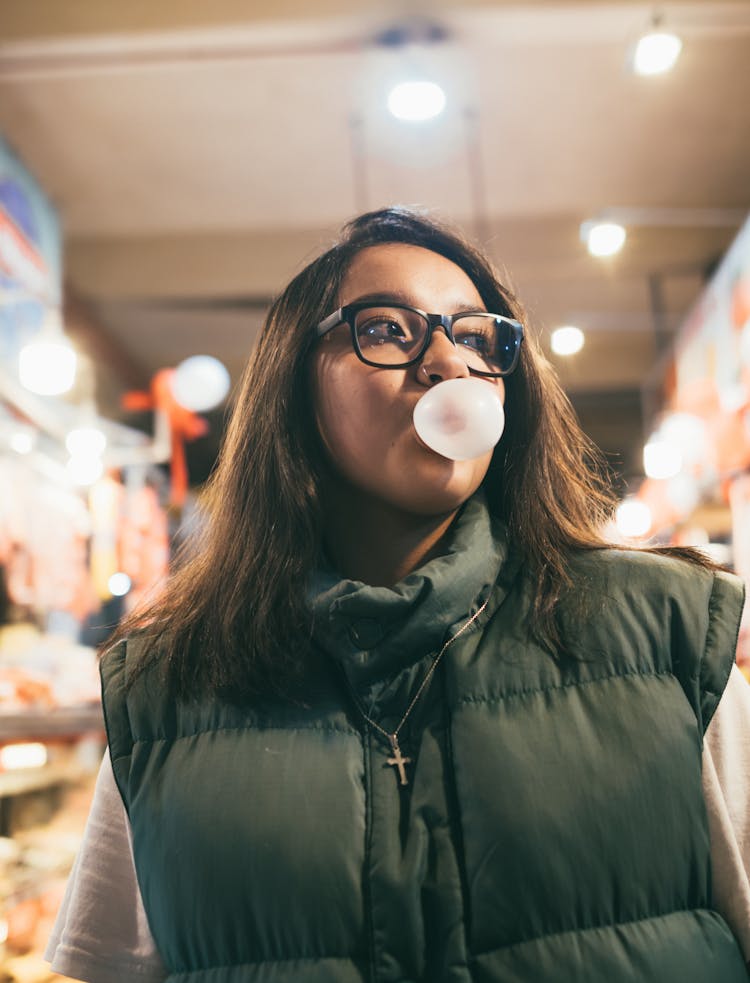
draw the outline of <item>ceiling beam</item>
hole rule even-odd
[[[551,28],[558,43],[567,33],[566,24],[570,25],[570,37],[580,39],[580,27],[574,15],[580,12],[588,21],[587,32],[601,33],[602,25],[643,22],[644,28],[651,19],[654,4],[638,0],[524,0],[474,0],[466,5],[444,0],[433,3],[427,15],[414,10],[405,12],[400,0],[317,0],[313,8],[308,0],[231,0],[158,0],[131,0],[127,3],[104,3],[100,0],[6,0],[0,4],[0,51],[23,41],[55,42],[67,38],[89,38],[117,35],[130,42],[147,33],[211,31],[228,25],[275,31],[294,25],[307,27],[325,22],[328,33],[334,21],[344,27],[362,21],[377,24],[439,18],[448,22],[460,11],[463,15],[497,10],[525,32],[529,18],[536,23],[535,36],[547,34]],[[690,33],[713,33],[746,28],[749,21],[747,0],[683,0],[660,5],[668,19]],[[600,10],[604,21],[597,27],[590,22],[592,9]],[[545,32],[538,16],[542,14],[548,26]]]

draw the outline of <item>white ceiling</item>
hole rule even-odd
[[[674,331],[700,289],[705,270],[726,248],[750,202],[750,2],[660,3],[665,25],[682,34],[685,49],[673,74],[639,79],[628,69],[628,53],[653,14],[652,4],[598,2],[390,4],[334,0],[318,3],[241,3],[237,0],[112,4],[89,0],[6,0],[0,7],[0,130],[39,178],[62,215],[69,283],[97,317],[109,353],[121,361],[101,370],[100,399],[114,407],[119,377],[148,374],[199,350],[216,354],[236,373],[252,344],[265,301],[358,210],[396,202],[425,205],[464,225],[508,272],[544,338],[556,324],[574,321],[588,331],[585,350],[559,368],[586,425],[609,452],[621,451],[629,471],[640,432],[639,389],[657,359],[652,290],[659,290],[662,328]],[[390,120],[383,106],[389,83],[408,71],[420,71],[443,83],[449,99],[445,115],[433,123],[409,126]],[[621,255],[608,262],[589,258],[578,236],[580,222],[614,208],[628,219],[629,238]],[[425,22],[426,14],[448,39],[407,49],[380,46],[373,40],[388,27]]]

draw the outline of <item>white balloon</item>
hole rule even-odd
[[[229,373],[223,364],[213,356],[199,355],[187,358],[177,366],[173,379],[172,388],[174,397],[183,407],[194,412],[203,412],[211,409],[220,404],[227,394],[230,384]]]
[[[414,427],[421,440],[430,448],[446,458],[457,461],[474,459],[482,456],[494,447],[502,435],[505,421],[503,407],[498,391],[491,383],[475,377],[446,380],[427,391],[416,404],[413,414]]]

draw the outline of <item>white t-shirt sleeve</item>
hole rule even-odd
[[[159,955],[148,925],[134,866],[130,825],[114,776],[108,750],[102,762],[84,835],[45,954],[53,971],[89,983],[162,983],[168,974]]]
[[[705,735],[703,757],[703,786],[709,821],[714,905],[729,924],[741,945],[746,961],[750,962],[750,686],[736,665],[732,670],[729,681]]]

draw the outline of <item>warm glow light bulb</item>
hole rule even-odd
[[[597,257],[604,257],[613,255],[620,251],[626,239],[626,229],[617,223],[609,222],[600,222],[598,223],[585,223],[582,231],[590,254]]]
[[[95,456],[101,456],[106,446],[106,436],[98,427],[81,427],[70,431],[66,438],[66,448],[73,457]]]
[[[646,535],[651,528],[652,520],[651,511],[645,503],[633,498],[625,498],[618,507],[616,511],[616,525],[619,532],[627,538],[640,538]]]
[[[19,355],[19,377],[23,386],[32,392],[41,395],[59,395],[71,389],[75,379],[77,357],[74,349],[64,342],[39,341],[30,343],[22,348]]]
[[[131,590],[132,583],[130,578],[126,573],[118,572],[111,575],[108,581],[108,587],[112,595],[118,597],[123,596]]]
[[[647,476],[654,479],[666,479],[674,477],[681,471],[683,464],[683,456],[678,446],[671,442],[662,438],[654,437],[644,446],[643,455],[644,470]]]
[[[412,81],[398,84],[391,91],[388,97],[388,107],[393,116],[400,120],[415,122],[429,120],[439,115],[446,106],[446,97],[442,88],[435,83],[427,81]]]
[[[682,42],[679,37],[671,33],[655,31],[641,37],[636,47],[634,57],[634,69],[638,74],[646,76],[660,74],[667,72],[674,66],[680,54],[682,47]]]
[[[212,409],[220,404],[226,396],[230,387],[230,376],[225,366],[216,357],[205,355],[196,355],[186,359],[177,366],[171,384],[173,395],[182,406],[194,412],[204,412]]]
[[[34,438],[33,434],[25,430],[20,430],[15,432],[11,435],[10,442],[11,449],[19,454],[24,455],[31,453],[34,446]]]
[[[551,347],[553,352],[558,355],[567,356],[575,354],[581,350],[585,340],[583,332],[576,326],[568,325],[557,328],[552,334],[551,339]]]
[[[42,767],[47,763],[48,757],[46,745],[39,743],[16,743],[6,745],[0,749],[0,767],[7,771]]]

